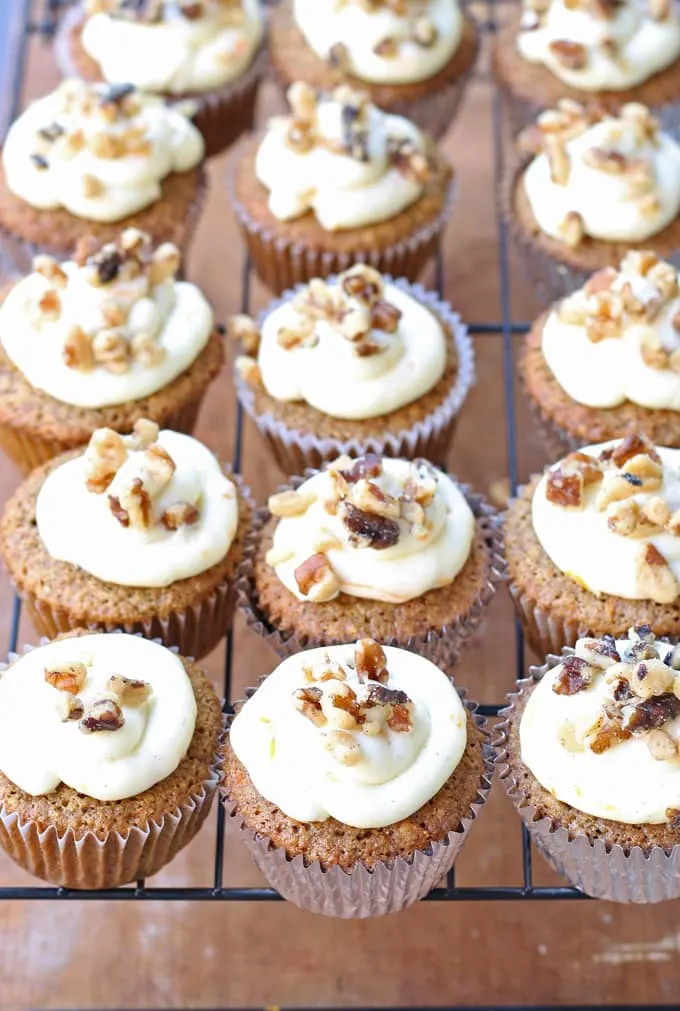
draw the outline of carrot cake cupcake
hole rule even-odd
[[[536,125],[520,135],[520,150],[531,151],[508,166],[503,187],[504,211],[517,252],[529,279],[543,299],[563,297],[585,283],[592,272],[608,266],[617,267],[628,250],[653,247],[659,255],[677,264],[680,259],[680,145],[660,129],[647,108],[638,104],[625,104],[617,115],[563,100],[556,109],[541,114]]]
[[[445,304],[419,286],[385,277],[364,263],[327,282],[317,278],[283,297],[265,312],[258,330],[248,317],[237,317],[231,322],[234,333],[251,354],[237,359],[236,378],[238,398],[272,448],[277,461],[286,474],[298,473],[344,454],[360,456],[367,452],[410,458],[421,456],[442,463],[450,443],[457,415],[475,376],[472,344],[457,315]]]
[[[147,0],[131,3],[126,0],[85,0],[65,16],[56,41],[57,59],[65,76],[77,76],[89,81],[103,81],[114,84],[124,81],[174,102],[183,101],[194,107],[193,121],[204,136],[207,156],[222,151],[252,127],[258,89],[266,64],[266,49],[263,44],[264,18],[260,0]]]
[[[621,902],[655,902],[680,897],[680,650],[645,625],[633,627],[620,639],[612,635],[579,639],[574,650],[566,650],[563,658],[551,657],[544,667],[530,669],[531,677],[521,682],[504,714],[498,759],[506,788],[539,849],[560,874],[591,896]]]
[[[339,4],[334,0],[285,0],[273,9],[269,46],[272,64],[279,79],[286,88],[299,79],[325,92],[341,81],[364,89],[374,104],[393,114],[404,115],[436,137],[444,133],[454,118],[475,63],[478,49],[478,36],[473,20],[465,14],[457,0],[370,0],[347,0]]]
[[[378,270],[414,281],[434,252],[451,209],[453,193],[452,168],[431,139],[406,119],[382,112],[368,101],[366,95],[344,86],[321,98],[307,84],[295,83],[288,92],[292,115],[272,118],[265,133],[245,143],[232,177],[233,205],[250,254],[261,278],[277,295],[296,284],[343,271],[357,262],[368,262]]]
[[[671,0],[525,0],[519,9],[513,5],[504,24],[497,33],[492,53],[492,64],[513,127],[518,131],[534,119],[541,110],[555,106],[561,98],[583,103],[592,102],[613,113],[621,103],[643,102],[661,121],[665,129],[677,136],[680,131],[680,10]]]
[[[3,145],[0,169],[0,245],[19,271],[27,274],[33,254],[41,251],[69,257],[80,237],[89,233],[102,243],[116,240],[122,228],[132,224],[149,234],[155,242],[172,241],[184,250],[193,231],[206,187],[201,163],[205,149],[201,135],[187,117],[158,98],[140,93],[132,85],[89,85],[76,79],[62,82],[55,91],[31,104],[12,125]]]
[[[509,588],[530,643],[538,654],[556,653],[585,635],[623,635],[633,623],[652,625],[659,635],[680,637],[680,449],[658,448],[643,436],[633,435],[619,441],[590,446],[571,454],[530,482],[510,504],[504,520],[505,550]]]
[[[368,455],[357,460],[343,457],[269,498],[268,508],[258,513],[249,543],[240,586],[248,621],[283,656],[307,646],[342,642],[364,635],[421,652],[440,664],[453,663],[461,644],[478,625],[495,588],[500,562],[493,512],[481,498],[424,460],[406,461]]]
[[[583,288],[559,303],[538,319],[530,331],[520,363],[520,372],[533,411],[549,445],[557,445],[555,456],[589,442],[602,441],[640,432],[659,445],[680,447],[680,289],[677,269],[649,251],[626,254],[618,270],[612,266],[596,272]]]
[[[15,862],[29,872],[60,887],[95,889],[116,887],[157,873],[195,836],[209,812],[220,775],[218,763],[223,724],[220,703],[206,675],[196,665],[155,642],[127,634],[92,634],[82,631],[12,658],[0,677],[0,845]]]
[[[141,417],[178,431],[191,432],[208,385],[219,371],[223,360],[223,340],[215,328],[211,307],[197,286],[175,279],[181,258],[176,246],[165,242],[154,249],[148,235],[130,227],[114,242],[102,244],[90,236],[79,241],[73,260],[60,263],[45,253],[34,258],[33,272],[10,288],[0,308],[0,444],[24,473],[60,452],[85,444],[96,429],[104,427],[127,434]]]
[[[176,646],[185,655],[200,658],[212,650],[227,632],[233,613],[235,579],[252,508],[247,490],[224,472],[211,451],[190,436],[158,429],[151,421],[138,421],[131,435],[124,437],[106,428],[95,431],[87,448],[55,458],[34,471],[16,491],[5,507],[0,529],[2,551],[7,569],[39,632],[52,638],[73,628],[120,629],[162,639],[167,646]]]
[[[347,918],[376,916],[404,909],[424,896],[451,867],[488,792],[492,767],[481,720],[474,716],[474,706],[464,703],[448,677],[426,658],[364,638],[357,643],[310,650],[291,656],[277,667],[241,707],[232,722],[225,754],[224,796],[230,823],[247,845],[266,878],[286,898],[311,911]]]

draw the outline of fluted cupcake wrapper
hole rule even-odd
[[[559,654],[564,646],[574,646],[579,638],[589,633],[589,629],[583,627],[577,620],[565,617],[545,609],[529,594],[511,580],[507,581],[508,588],[518,617],[530,646],[540,657],[549,654]]]
[[[586,445],[586,441],[573,435],[559,425],[545,413],[540,404],[527,393],[526,400],[535,426],[539,432],[546,451],[551,461],[558,460],[569,453],[577,450]]]
[[[676,845],[668,852],[658,845],[646,850],[636,846],[626,850],[618,844],[608,844],[606,838],[591,838],[584,834],[570,836],[569,831],[549,817],[541,817],[512,771],[506,746],[511,722],[517,717],[517,704],[524,699],[526,692],[550,670],[563,660],[563,655],[548,655],[546,664],[529,668],[530,677],[518,682],[517,691],[508,696],[508,706],[498,714],[504,718],[497,727],[498,735],[494,743],[499,774],[508,795],[521,817],[538,849],[555,870],[573,885],[592,897],[623,903],[654,903],[680,897],[680,845]],[[574,651],[564,650],[565,655]]]
[[[53,825],[43,829],[32,819],[22,820],[17,812],[9,812],[4,804],[0,806],[0,845],[14,862],[33,875],[59,887],[82,889],[115,888],[155,874],[194,838],[208,815],[221,777],[222,739],[210,767],[209,777],[203,781],[199,791],[192,793],[185,802],[164,814],[160,821],[151,821],[145,829],[133,826],[126,832],[110,832],[102,839],[89,830],[77,835],[71,828],[60,834]],[[17,654],[9,654],[10,663],[17,658]],[[23,653],[34,648],[25,645]]]
[[[361,635],[375,639],[383,644],[409,650],[427,658],[449,675],[456,664],[463,645],[479,627],[498,583],[504,578],[505,564],[502,551],[502,536],[496,512],[482,496],[472,491],[467,484],[457,483],[476,517],[482,521],[488,553],[489,566],[488,577],[481,591],[467,612],[443,627],[429,630],[425,635],[386,638],[380,629],[372,626],[370,619],[362,621]],[[254,513],[250,532],[246,539],[237,587],[238,606],[249,628],[266,641],[279,657],[284,658],[306,649],[334,644],[341,641],[323,635],[312,637],[296,632],[287,632],[279,629],[270,623],[259,607],[254,578],[254,563],[263,527],[271,516],[265,506]],[[319,471],[308,469],[303,476],[294,477],[276,491],[295,489]]]
[[[321,438],[312,431],[303,432],[291,428],[268,413],[257,414],[255,391],[235,369],[235,385],[240,402],[270,447],[278,465],[287,474],[300,473],[308,468],[318,467],[344,454],[355,457],[371,452],[383,456],[411,459],[422,457],[442,466],[453,435],[457,416],[475,380],[475,365],[473,344],[466,327],[451,307],[421,285],[387,276],[384,281],[401,289],[427,308],[450,330],[456,351],[457,369],[449,392],[436,409],[399,434],[379,433],[381,418],[375,418],[375,434],[364,440]],[[302,290],[302,285],[287,291],[261,314],[258,324],[260,330],[268,317]],[[337,277],[331,276],[326,280],[332,284]]]
[[[480,778],[476,799],[456,830],[448,833],[442,841],[432,841],[428,849],[415,851],[409,859],[398,857],[391,861],[381,861],[370,869],[360,861],[349,871],[334,865],[325,869],[319,861],[306,862],[302,855],[289,859],[284,849],[276,846],[267,838],[253,831],[241,819],[234,803],[225,791],[222,797],[227,816],[225,823],[228,829],[246,845],[263,875],[282,896],[305,910],[329,916],[347,919],[377,917],[404,910],[424,897],[450,870],[489,794],[494,767],[494,756],[483,718],[476,713],[477,704],[465,700],[465,690],[457,689],[465,706],[483,733],[484,772]]]

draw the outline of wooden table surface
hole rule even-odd
[[[204,1008],[220,1006],[479,1004],[667,1003],[677,998],[680,903],[656,907],[620,907],[602,902],[422,904],[403,914],[372,922],[343,922],[310,915],[287,904],[54,902],[0,904],[0,1011],[34,1008]],[[443,144],[458,171],[459,200],[446,237],[446,296],[467,320],[500,319],[491,118],[492,85],[481,76],[470,89],[462,113]],[[486,494],[507,476],[501,341],[496,334],[477,337],[478,384],[465,406],[449,462],[452,471]],[[190,259],[189,276],[203,285],[221,320],[239,308],[242,249],[224,191],[228,156],[210,163],[211,192]],[[520,823],[498,784],[457,866],[460,885],[520,884]],[[457,680],[482,702],[499,701],[511,687],[514,674],[513,622],[507,594],[499,591],[484,626],[462,658]],[[233,455],[233,396],[228,367],[209,393],[196,434],[227,460]],[[153,881],[173,886],[210,884],[214,839],[212,818],[196,841]],[[273,667],[276,659],[238,620],[236,638],[235,693]],[[260,502],[283,479],[249,425],[245,425],[244,475]],[[30,45],[26,98],[41,95],[57,81],[49,50],[37,40]],[[547,461],[530,421],[519,409],[520,479]],[[262,883],[245,850],[228,843],[225,856],[225,883],[237,885]],[[514,319],[529,319],[540,308],[513,273]],[[0,885],[33,883],[0,853]],[[9,462],[0,460],[0,501],[4,501],[19,479]],[[5,578],[0,579],[1,630],[6,637],[12,596]],[[536,854],[536,881],[543,884],[558,880]],[[220,648],[207,663],[219,686],[223,654]],[[266,87],[260,115],[277,107],[274,89]],[[19,642],[35,642],[35,632],[24,622]],[[266,292],[254,285],[255,306],[266,304]]]

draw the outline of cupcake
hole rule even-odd
[[[35,470],[20,486],[5,507],[0,527],[0,542],[6,567],[40,634],[53,638],[78,626],[107,631],[118,629],[158,638],[189,656],[200,659],[216,646],[228,630],[233,615],[235,581],[252,508],[247,490],[224,473],[211,451],[190,436],[162,430],[147,420],[136,422],[132,435],[124,437],[109,429],[98,429],[86,449],[57,457]]]
[[[660,130],[646,108],[637,104],[624,105],[618,114],[610,114],[563,100],[557,109],[541,114],[537,124],[520,136],[520,149],[531,150],[532,155],[514,160],[507,168],[503,186],[504,213],[516,250],[527,275],[540,297],[548,300],[566,296],[585,283],[591,273],[607,266],[617,267],[627,251],[653,247],[658,254],[676,264],[680,263],[680,145]]]
[[[401,3],[354,0],[341,4],[331,0],[284,0],[272,11],[272,28],[269,45],[271,62],[280,81],[286,89],[298,78],[323,91],[328,91],[340,81],[364,89],[374,104],[393,114],[406,116],[435,137],[442,135],[454,119],[477,56],[478,39],[474,21],[463,12],[457,0],[429,0]]]
[[[79,241],[73,260],[60,263],[46,253],[35,257],[32,272],[9,289],[0,308],[0,445],[25,473],[57,454],[86,443],[99,427],[128,434],[139,419],[147,418],[164,427],[191,433],[208,384],[219,372],[223,359],[222,337],[215,329],[211,307],[197,286],[175,279],[181,258],[176,246],[165,242],[154,249],[148,235],[129,227],[113,242],[102,245],[89,235]]]
[[[667,0],[605,0],[593,3],[582,0],[525,0],[520,8],[514,7],[497,34],[492,53],[492,64],[512,127],[518,131],[532,121],[541,110],[554,107],[561,98],[581,103],[593,102],[606,111],[615,112],[622,103],[639,102],[649,107],[668,132],[680,135],[680,14],[677,5]]]
[[[538,654],[558,653],[563,646],[573,646],[580,636],[624,635],[634,623],[651,625],[659,635],[680,637],[680,449],[658,448],[642,435],[632,435],[618,441],[586,447],[567,456],[540,477],[534,477],[510,504],[504,519],[505,553],[510,593],[530,643]]]
[[[497,757],[504,784],[539,850],[560,875],[591,896],[618,902],[650,903],[680,897],[680,759],[677,752],[680,735],[680,657],[678,648],[654,635],[649,626],[635,626],[621,640],[613,635],[579,639],[575,649],[550,658],[543,667],[530,669],[530,677],[520,682],[505,711]]]
[[[25,870],[60,887],[92,889],[117,887],[158,872],[195,836],[208,814],[220,776],[218,761],[223,725],[220,703],[206,675],[195,664],[151,641],[125,634],[92,634],[82,631],[11,658],[0,679],[0,846]]]
[[[62,81],[55,91],[31,104],[12,125],[3,145],[0,169],[0,249],[19,272],[28,273],[33,255],[44,251],[67,259],[83,235],[91,234],[100,244],[116,240],[121,230],[131,223],[151,236],[154,242],[172,241],[185,251],[197,219],[206,186],[201,162],[205,148],[200,133],[179,110],[167,107],[161,99],[142,94],[130,85],[89,85],[79,80]]]
[[[272,118],[265,133],[245,143],[232,175],[232,203],[251,258],[263,282],[276,294],[303,282],[341,272],[357,262],[367,262],[384,273],[414,281],[436,249],[453,201],[452,169],[433,141],[405,118],[384,113],[370,103],[365,94],[341,85],[330,96],[318,97],[308,85],[297,83],[288,92],[293,115]]]
[[[356,460],[343,457],[270,497],[267,509],[258,511],[249,540],[240,582],[241,598],[248,622],[282,657],[308,646],[338,643],[368,635],[381,642],[422,652],[440,666],[453,664],[462,643],[477,628],[495,587],[501,563],[493,510],[478,496],[424,460],[408,461],[367,455]]]
[[[258,89],[266,64],[266,53],[263,45],[264,17],[259,0],[202,0],[198,3],[165,0],[149,3],[131,3],[126,0],[86,0],[65,16],[56,40],[56,54],[63,73],[93,82],[102,81],[113,84],[126,81],[143,90],[158,94],[171,103],[182,101],[193,108],[193,121],[204,137],[207,155],[213,155],[227,148],[244,132],[252,128]]]
[[[443,463],[460,408],[474,379],[474,353],[468,333],[450,307],[422,288],[381,276],[375,269],[362,264],[327,282],[318,278],[286,295],[265,312],[258,329],[246,316],[232,320],[232,331],[251,354],[237,359],[236,381],[239,400],[271,447],[281,469],[287,474],[298,473],[344,454],[361,456],[368,452],[411,459],[421,456]]]
[[[520,364],[520,373],[533,411],[549,446],[556,447],[556,457],[585,443],[605,441],[639,432],[658,445],[680,447],[680,293],[677,269],[649,251],[626,254],[618,270],[612,266],[594,273],[585,286],[553,307],[536,321],[528,335]]]
[[[425,896],[451,867],[488,792],[493,767],[481,722],[471,705],[463,703],[451,681],[428,659],[364,638],[355,644],[309,650],[290,657],[278,666],[240,708],[232,723],[225,751],[224,798],[228,813],[228,825],[243,839],[265,877],[285,898],[310,911],[346,918],[378,916],[402,910]]]

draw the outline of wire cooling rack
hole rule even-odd
[[[61,899],[130,901],[155,900],[258,902],[281,901],[281,895],[268,887],[232,887],[224,884],[224,809],[218,804],[215,844],[213,883],[210,887],[147,887],[142,879],[134,885],[110,890],[84,891],[38,885],[30,887],[0,887],[0,900],[34,900]],[[31,19],[36,7],[30,0],[0,0],[0,137],[4,134],[18,111],[22,91],[27,43],[30,35],[38,35],[49,41],[53,34],[60,14],[74,0],[43,0],[37,7],[38,18]],[[495,336],[502,340],[507,454],[509,477],[513,490],[517,481],[516,413],[512,343],[513,335],[527,333],[528,324],[513,320],[511,310],[507,236],[504,222],[497,216],[501,320],[467,323],[471,332]],[[532,848],[529,833],[518,821],[518,831],[522,831],[522,885],[515,886],[456,887],[454,870],[448,873],[445,886],[434,889],[425,901],[465,901],[568,900],[588,898],[577,889],[565,886],[546,887],[534,885],[532,873]],[[498,95],[494,94],[492,127],[493,133],[495,186],[501,180],[504,162],[504,142],[502,117]],[[479,29],[486,33],[496,32],[498,7],[514,0],[484,0],[483,15],[478,21]],[[235,443],[233,470],[240,474],[243,436],[243,416],[238,402],[235,409]],[[226,639],[223,698],[231,700],[233,637],[232,633]],[[242,266],[241,311],[248,314],[250,306],[251,266],[247,258]],[[10,627],[9,652],[16,650],[22,604],[15,595]],[[524,669],[524,647],[521,629],[516,622],[516,670],[521,677]],[[444,264],[440,249],[436,261],[436,288],[441,295],[444,287]],[[479,706],[480,714],[495,716],[503,704]]]

